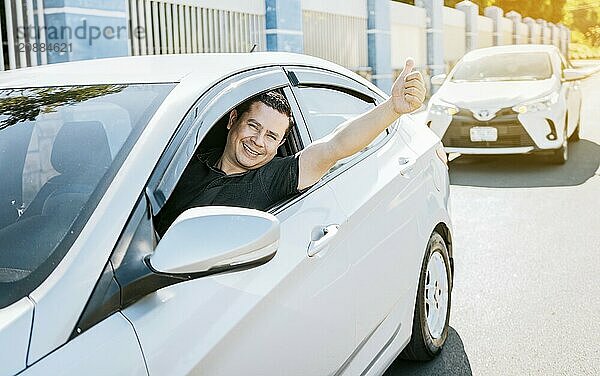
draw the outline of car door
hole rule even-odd
[[[160,289],[135,302],[122,312],[133,323],[147,361],[150,375],[202,374],[207,375],[263,375],[267,374],[310,375],[330,374],[336,371],[353,351],[355,315],[348,303],[353,293],[349,278],[349,255],[342,250],[334,226],[345,222],[345,215],[338,205],[332,190],[325,184],[320,184],[289,201],[278,205],[271,210],[280,221],[281,235],[276,256],[264,265],[248,270],[191,280]],[[141,213],[156,212],[173,189],[196,148],[204,139],[212,125],[243,100],[260,92],[276,88],[285,88],[289,83],[281,68],[268,68],[249,72],[233,77],[205,94],[193,109],[169,148],[165,153],[147,187],[148,203],[140,199]],[[301,127],[292,135],[300,142],[308,139]],[[135,217],[150,226],[149,213]],[[132,234],[145,233],[151,237],[152,231],[130,230]],[[225,228],[222,236],[235,232],[236,228]],[[141,243],[135,240],[129,242],[134,246]],[[133,222],[132,229],[141,225]],[[150,248],[153,241],[146,240]]]
[[[352,283],[354,287],[353,303],[357,312],[356,334],[355,341],[357,347],[365,344],[391,312],[397,313],[400,302],[408,304],[408,309],[412,309],[412,303],[405,300],[414,295],[415,273],[411,273],[415,258],[415,250],[420,247],[414,235],[417,231],[415,217],[422,203],[415,190],[414,178],[419,175],[412,169],[418,155],[404,142],[405,134],[394,126],[381,134],[364,150],[340,162],[324,177],[335,193],[336,198],[348,218],[342,226],[344,247],[350,256]],[[313,140],[328,134],[340,123],[374,107],[381,98],[355,81],[333,73],[302,68],[288,68],[295,84],[294,93],[303,112],[306,123]],[[387,329],[386,342],[398,327],[393,325]]]

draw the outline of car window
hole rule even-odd
[[[320,87],[300,87],[297,91],[297,97],[310,133],[312,140],[317,140],[329,134],[339,125],[345,121],[353,118],[375,107],[375,105],[372,101],[368,101],[339,90]]]
[[[540,80],[552,78],[552,65],[549,54],[545,52],[512,52],[481,56],[472,56],[466,55],[457,65],[451,78],[453,82],[501,81]]]
[[[0,186],[0,308],[25,296],[41,283],[62,258],[91,214],[107,186],[149,120],[175,84],[150,84],[146,85],[102,85],[12,89],[0,90],[0,175],[2,179]]]
[[[313,141],[321,138],[331,133],[341,124],[346,121],[356,117],[375,107],[375,103],[360,94],[354,95],[346,91],[323,87],[309,87],[297,87],[296,96],[312,139]],[[351,156],[340,161],[332,168],[332,171],[340,167],[355,156]],[[384,138],[387,132],[383,131],[369,146],[374,145]]]
[[[207,140],[207,134],[220,120],[227,113],[245,99],[262,92],[277,88],[281,88],[289,84],[287,77],[281,68],[271,67],[253,69],[237,74],[219,82],[213,87],[202,95],[190,110],[179,126],[172,141],[166,149],[148,183],[149,198],[153,213],[158,213],[174,189],[186,167],[198,148],[201,142]],[[214,142],[222,142],[222,138],[216,137]]]
[[[181,174],[174,184],[174,188],[162,208],[156,214],[154,222],[158,234],[162,236],[173,222],[182,212],[191,207],[189,203],[195,201],[193,197],[199,197],[201,203],[206,204],[204,199],[212,194],[211,202],[219,202],[224,197],[229,197],[226,201],[233,206],[245,206],[254,207],[257,203],[250,200],[254,196],[247,192],[243,195],[232,195],[232,190],[236,190],[241,183],[230,183],[225,186],[212,187],[212,191],[208,189],[200,192],[196,191],[196,196],[190,196],[187,192],[193,191],[198,187],[202,187],[206,177],[205,166],[204,162],[198,163],[199,156],[211,156],[210,160],[215,159],[222,154],[227,142],[229,130],[227,128],[230,111],[251,98],[261,93],[254,92],[252,96],[240,98],[234,101],[230,98],[222,98],[226,103],[215,103],[214,107],[222,110],[209,110],[212,117],[218,116],[216,121],[207,126],[204,134],[201,138],[199,144],[193,152],[194,157],[185,160],[181,159],[175,162]],[[281,157],[292,156],[301,150],[302,146],[298,128],[294,125],[283,143],[277,148],[278,143],[274,144],[277,151],[277,156]],[[274,88],[264,91],[277,91],[285,96],[283,88]],[[274,202],[271,206],[278,204]]]

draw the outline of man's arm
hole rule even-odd
[[[303,189],[314,184],[339,160],[354,154],[369,145],[376,137],[402,114],[409,113],[419,108],[424,101],[426,90],[420,72],[412,72],[415,63],[412,59],[408,59],[402,72],[393,85],[390,98],[383,103],[356,118],[347,121],[342,124],[333,132],[325,137],[310,144],[300,153],[299,162],[299,170],[298,189]]]

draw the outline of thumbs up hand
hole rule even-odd
[[[417,71],[411,71],[414,67],[414,59],[408,58],[401,73],[392,86],[391,95],[392,106],[395,112],[400,115],[412,112],[421,107],[425,98],[426,91],[422,75]]]

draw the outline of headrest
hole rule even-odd
[[[51,163],[54,169],[61,174],[66,175],[79,175],[91,173],[95,175],[93,170],[102,172],[108,168],[112,160],[107,137],[103,125],[98,121],[80,121],[78,122],[65,122],[58,132],[53,145],[51,157]]]

